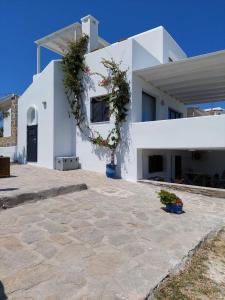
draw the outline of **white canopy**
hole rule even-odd
[[[46,48],[61,55],[63,55],[65,50],[66,50],[68,43],[68,42],[76,40],[81,36],[81,24],[77,22],[55,32],[35,41],[35,43],[39,46],[45,47]]]
[[[179,100],[185,104],[195,104],[219,101],[225,101],[225,50],[189,58],[178,61],[138,70],[134,73],[139,76],[156,87]]]
[[[72,41],[76,41],[81,37],[82,33],[82,25],[78,22],[77,22],[70,25],[50,34],[42,38],[35,41],[37,45],[37,73],[41,72],[40,71],[40,47],[43,47],[48,49],[60,55],[65,55],[65,53],[68,47],[68,43]],[[109,45],[109,43],[100,37],[98,35],[98,43],[100,49]]]
[[[81,23],[77,22],[48,35],[42,38],[35,41],[35,43],[39,46],[41,46],[48,49],[61,55],[64,55],[70,41],[75,41],[81,37],[82,32],[82,28]],[[99,47],[101,48],[105,47],[109,45],[110,44],[100,37],[98,37]]]

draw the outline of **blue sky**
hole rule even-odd
[[[40,0],[36,1],[26,0],[0,0],[0,35],[1,39],[0,48],[0,96],[7,93],[13,93],[22,94],[27,87],[32,82],[32,77],[36,70],[36,47],[33,41],[52,32],[79,20],[82,17],[88,14],[94,15],[100,22],[100,35],[111,43],[122,38],[130,36],[160,25],[164,26],[188,55],[192,56],[209,52],[225,49],[225,0],[188,0],[184,1],[180,0],[115,0],[111,1],[89,0]],[[44,66],[57,56],[46,50],[42,50],[42,63]]]

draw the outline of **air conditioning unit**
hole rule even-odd
[[[74,156],[70,156],[72,157],[56,157],[55,162],[55,169],[58,170],[63,171],[70,170],[74,170],[79,168],[79,158]]]

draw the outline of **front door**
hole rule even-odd
[[[32,126],[27,126],[27,161],[30,162],[37,162],[37,138],[38,126],[36,125],[30,125]]]
[[[177,155],[175,157],[175,179],[181,179],[182,175],[182,157]]]

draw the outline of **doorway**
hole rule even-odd
[[[182,157],[180,155],[176,155],[175,158],[175,179],[181,179],[182,177]]]
[[[38,129],[38,125],[31,125],[27,126],[27,161],[30,162],[37,162],[37,145]]]

